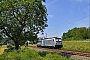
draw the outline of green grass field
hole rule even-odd
[[[90,52],[90,42],[86,41],[63,41],[63,49],[70,50],[76,50],[84,52]]]

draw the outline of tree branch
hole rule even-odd
[[[20,21],[15,15],[13,10],[13,13],[14,17],[18,20],[21,25],[22,25],[22,21],[21,23]]]
[[[14,38],[10,36],[10,35],[5,28],[4,26],[3,28],[4,30],[6,35],[12,39],[13,41],[14,39]]]

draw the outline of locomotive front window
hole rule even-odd
[[[56,41],[59,41],[57,38]]]
[[[56,39],[56,43],[57,42],[61,41],[61,39]]]

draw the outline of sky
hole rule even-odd
[[[67,32],[67,31],[76,27],[89,27],[90,23],[89,24],[90,20],[90,14],[89,16],[90,10],[89,12],[90,8],[90,4],[89,6],[90,2],[89,0],[46,0],[46,2],[42,4],[46,5],[48,16],[47,15],[48,20],[47,25],[48,23],[48,27],[44,30],[44,35],[42,35],[40,32],[39,37],[44,36],[47,37],[45,36],[50,37],[62,37],[63,33]]]

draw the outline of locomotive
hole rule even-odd
[[[62,48],[63,44],[62,46],[62,39],[57,37],[53,37],[51,38],[39,38],[37,45],[37,47],[44,47],[57,48]]]

